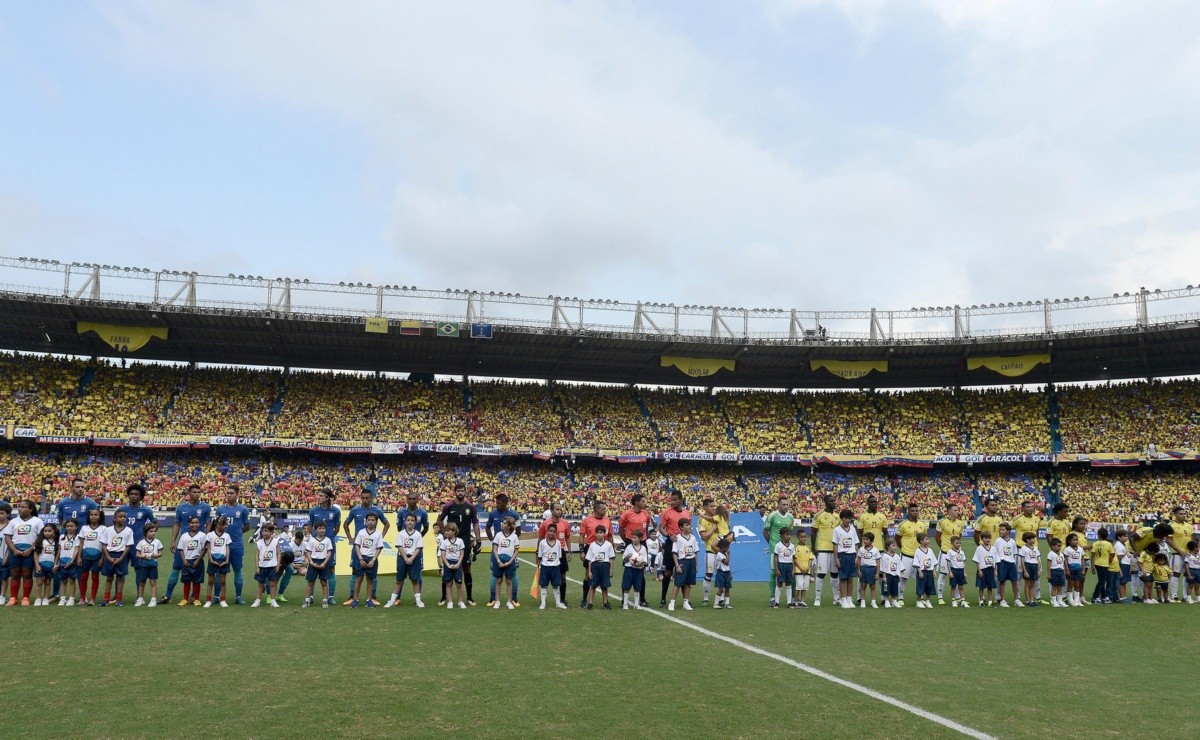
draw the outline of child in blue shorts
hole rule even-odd
[[[1186,548],[1185,565],[1187,569],[1186,581],[1188,588],[1188,592],[1186,596],[1186,603],[1195,603],[1200,602],[1200,543],[1193,539],[1187,543]]]
[[[326,535],[326,526],[323,522],[319,522],[314,529],[313,537],[305,543],[305,556],[307,589],[302,608],[311,607],[316,582],[320,580],[322,592],[321,601],[322,608],[328,608],[329,575],[330,565],[333,548],[333,543]]]
[[[714,604],[714,608],[732,608],[730,597],[732,585],[732,577],[729,542],[726,538],[719,538],[717,545],[716,571],[714,577],[714,584],[717,591],[717,595]]]
[[[278,585],[279,569],[282,558],[282,546],[284,538],[275,536],[275,523],[268,521],[263,524],[258,537],[255,542],[256,552],[256,569],[254,578],[258,585],[256,598],[250,607],[255,608],[260,607],[264,594],[268,596],[270,605],[274,608],[278,608]]]
[[[144,597],[149,582],[150,599],[147,607],[155,607],[157,603],[158,560],[162,556],[163,548],[162,544],[157,538],[157,524],[151,520],[144,527],[144,537],[135,545],[134,560],[137,596],[134,606],[139,607],[147,604]]]
[[[416,515],[410,514],[405,517],[402,530],[398,533],[396,542],[397,556],[397,568],[394,590],[384,608],[390,608],[398,603],[401,596],[405,580],[412,580],[415,604],[419,609],[424,607],[421,596],[423,561],[423,536],[416,528]]]
[[[984,606],[985,594],[988,608],[995,605],[995,590],[997,586],[996,570],[998,558],[998,551],[992,543],[991,533],[983,531],[980,535],[980,544],[972,557],[977,567],[976,587],[978,591],[979,606]]]
[[[543,539],[539,541],[537,553],[538,571],[538,583],[540,591],[540,610],[544,610],[546,606],[546,595],[548,590],[552,590],[555,598],[556,608],[563,609],[569,608],[563,601],[560,589],[562,575],[560,566],[563,553],[562,546],[557,535],[557,525],[550,521]]]

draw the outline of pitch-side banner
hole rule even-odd
[[[856,379],[864,377],[873,372],[884,373],[888,371],[888,361],[882,360],[847,361],[828,359],[815,359],[810,361],[810,370],[814,372],[820,369],[825,369],[836,376],[845,379]]]
[[[714,375],[722,369],[735,371],[736,361],[732,359],[702,358],[663,355],[660,359],[660,367],[675,367],[690,377],[706,377]]]
[[[988,369],[1007,377],[1017,377],[1025,375],[1041,364],[1049,364],[1051,360],[1049,353],[1014,356],[974,357],[967,359],[967,368],[972,371],[982,368]]]
[[[742,582],[762,582],[768,579],[771,563],[770,557],[767,553],[767,544],[762,535],[762,518],[756,513],[731,514],[730,522],[731,530],[735,536],[730,548],[730,561],[735,585]],[[703,559],[698,570],[699,578],[703,577]]]

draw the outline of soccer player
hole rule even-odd
[[[351,508],[343,524],[343,534],[349,542],[356,542],[357,535],[365,528],[368,517],[372,514],[376,516],[377,527],[381,527],[381,544],[385,540],[391,525],[387,520],[382,509],[373,503],[374,495],[370,488],[363,487],[360,493],[360,503]],[[367,606],[371,607],[380,606],[377,597],[377,590],[378,580],[376,567],[370,588]],[[343,604],[348,606],[357,593],[358,583],[354,582],[355,594]]]
[[[684,507],[682,494],[677,490],[671,490],[669,500],[669,506],[660,513],[659,520],[659,528],[664,539],[663,556],[663,568],[666,575],[663,579],[660,607],[666,606],[666,597],[672,581],[670,574],[677,572],[676,551],[674,547],[674,542],[681,532],[681,522],[685,519],[690,520],[690,512]]]
[[[696,581],[696,560],[699,550],[699,543],[692,531],[690,517],[678,521],[679,533],[672,542],[672,549],[674,557],[674,588],[667,609],[674,612],[675,600],[682,590],[683,602],[683,609],[689,611],[693,609],[690,603],[690,592]]]
[[[593,504],[593,510],[591,514],[583,519],[580,526],[580,556],[583,564],[584,572],[583,593],[580,604],[580,608],[586,608],[592,601],[591,564],[587,557],[590,546],[596,541],[596,531],[603,526],[607,529],[609,522],[606,512],[606,506],[601,500],[596,500]]]
[[[644,506],[644,494],[637,493],[630,498],[630,508],[621,514],[618,520],[619,533],[624,541],[628,542],[630,533],[640,530],[643,534],[642,541],[649,548],[651,539],[646,535],[652,530],[653,516]],[[648,607],[645,596],[645,580],[643,571],[637,607]],[[661,542],[655,537],[654,547],[661,548]]]
[[[466,487],[464,483],[458,482],[453,486],[454,500],[446,504],[441,511],[438,521],[439,530],[444,532],[447,524],[454,524],[457,535],[465,549],[465,553],[458,568],[460,589],[465,586],[467,605],[474,606],[473,593],[473,581],[471,567],[473,558],[481,548],[481,530],[476,506],[466,500]],[[459,608],[465,608],[461,603]]]
[[[489,512],[486,522],[485,533],[490,542],[494,542],[497,535],[502,534],[504,519],[513,518],[514,522],[514,533],[519,537],[522,518],[520,513],[510,508],[508,494],[500,493],[495,497],[496,507]],[[488,605],[495,608],[498,602],[497,597],[497,581],[494,572],[489,581],[489,600]],[[515,602],[519,593],[519,580],[517,570],[515,566],[509,575],[511,579],[512,599]],[[512,555],[516,559],[516,550]],[[514,605],[519,607],[519,602]]]
[[[156,521],[154,511],[143,503],[147,491],[141,483],[131,483],[126,488],[126,495],[127,503],[118,507],[117,511],[124,512],[126,516],[126,522],[134,537],[134,543],[144,538],[144,529],[147,523]]]
[[[114,579],[116,584],[115,597],[115,606],[123,607],[123,595],[124,581],[127,574],[130,554],[135,544],[132,529],[126,525],[127,521],[126,511],[119,509],[113,514],[113,525],[106,528],[101,541],[104,547],[101,573],[106,577],[104,601],[99,605],[105,607],[112,601]]]
[[[628,536],[628,542],[623,552],[622,601],[622,609],[627,611],[630,607],[630,591],[635,592],[632,601],[634,609],[641,609],[641,603],[638,595],[639,591],[644,590],[645,570],[649,562],[648,550],[643,542],[643,533],[641,529],[626,530],[622,529],[623,536]],[[642,589],[638,588],[640,582]]]
[[[499,609],[502,591],[496,591],[496,583],[503,589],[508,589],[507,609],[513,609],[519,606],[516,575],[519,565],[517,558],[520,544],[519,535],[516,531],[517,522],[516,517],[509,515],[500,523],[500,530],[492,537],[492,590],[493,594],[492,609]]]
[[[1021,514],[1012,520],[1012,527],[1015,533],[1015,538],[1018,543],[1025,543],[1025,534],[1034,533],[1034,546],[1037,547],[1037,538],[1041,524],[1041,518],[1035,508],[1034,502],[1030,500],[1024,500],[1021,505]],[[1034,587],[1035,599],[1043,604],[1040,579],[1035,579]],[[1024,583],[1024,568],[1019,568],[1018,573],[1019,582]]]
[[[230,556],[232,547],[232,537],[227,530],[229,522],[225,516],[218,515],[213,524],[213,530],[206,536],[206,553],[209,559],[207,571],[209,577],[207,593],[203,608],[210,608],[214,598],[219,598],[221,607],[225,609],[228,605],[225,595],[225,586],[226,576],[231,570]]]
[[[1052,518],[1047,521],[1047,541],[1053,538],[1059,538],[1065,548],[1067,537],[1072,528],[1068,517],[1070,509],[1066,503],[1060,502],[1053,506],[1052,511]]]
[[[919,546],[918,534],[928,534],[928,522],[919,519],[919,506],[911,502],[906,509],[906,518],[899,523],[896,528],[896,536],[899,541],[901,557],[901,570],[898,599],[898,604],[903,607],[907,581],[912,575],[913,559]]]
[[[81,477],[74,477],[71,482],[70,494],[59,501],[56,506],[59,527],[65,529],[66,521],[75,521],[77,532],[87,520],[89,512],[99,508],[97,502],[86,495],[86,483]],[[52,600],[60,597],[60,586],[61,578],[56,578],[53,587]]]
[[[404,527],[405,518],[410,515],[415,516],[415,528],[423,537],[429,530],[428,514],[425,509],[421,507],[419,503],[420,499],[418,494],[410,491],[405,491],[406,505],[397,512],[397,522],[398,528]]]
[[[186,499],[176,506],[175,521],[172,527],[170,551],[173,559],[164,600],[169,603],[173,595],[175,587],[179,581],[183,565],[183,559],[177,547],[182,531],[186,530],[192,517],[198,518],[201,531],[207,532],[212,515],[211,505],[201,500],[201,486],[193,483],[187,487]],[[186,592],[182,605],[186,605],[188,600]]]
[[[322,488],[318,493],[318,504],[309,510],[308,519],[312,535],[316,538],[317,524],[323,524],[325,528],[323,536],[331,542],[332,550],[323,553],[324,557],[320,559],[323,564],[315,575],[310,568],[307,572],[314,577],[306,582],[310,584],[308,596],[311,597],[313,589],[312,585],[318,575],[322,583],[322,592],[326,594],[322,603],[331,605],[336,597],[336,549],[335,542],[341,519],[341,510],[333,505],[333,492],[328,488]]]
[[[937,597],[939,605],[944,605],[944,588],[950,572],[947,562],[947,554],[952,548],[952,542],[954,538],[961,537],[966,525],[966,521],[960,518],[960,510],[957,504],[949,504],[946,509],[946,516],[937,522],[935,530],[937,537],[937,544],[938,550],[941,555],[939,562],[939,573],[937,583]]]
[[[609,602],[608,591],[611,586],[611,563],[615,556],[615,552],[611,542],[607,540],[608,530],[604,525],[600,525],[595,528],[593,541],[588,547],[585,558],[589,568],[592,588],[588,596],[587,609],[594,609],[594,589],[600,589],[603,597],[603,609],[612,610]]]
[[[256,564],[255,581],[258,583],[256,597],[251,607],[256,609],[260,606],[264,595],[269,596],[271,607],[278,608],[277,591],[278,568],[280,561],[280,538],[276,537],[274,522],[268,521],[262,525],[259,536],[255,541],[256,555]]]
[[[566,608],[566,586],[569,567],[571,533],[569,521],[563,517],[561,503],[553,502],[550,508],[551,516],[543,521],[539,526],[538,533],[539,542],[550,537],[551,525],[553,525],[553,537],[557,540],[560,547],[557,553],[552,559],[553,563],[552,568],[556,568],[559,572],[559,577],[551,579],[558,592],[557,600]],[[539,579],[539,587],[544,588],[544,584]],[[540,579],[548,577],[542,572]]]
[[[853,512],[849,509],[843,509],[840,514],[840,525],[835,528],[832,536],[838,559],[837,567],[838,571],[839,599],[839,605],[843,608],[854,608],[854,577],[857,569],[855,564],[857,551],[860,543],[857,532],[853,526]]]
[[[794,526],[794,518],[789,510],[789,504],[786,497],[779,496],[775,510],[768,514],[764,521],[763,535],[768,544],[768,552],[774,553],[777,545],[782,541],[782,532],[791,530]],[[771,593],[770,605],[773,607],[781,605],[778,601],[777,596],[779,590],[776,582],[779,573],[773,564],[770,584],[776,584]]]
[[[867,511],[860,515],[855,525],[858,530],[859,540],[865,540],[866,533],[871,533],[876,544],[881,546],[884,542],[884,533],[890,524],[889,518],[884,514],[878,511],[878,498],[874,495],[869,495],[867,499]],[[860,577],[858,589],[858,598],[860,607],[864,605],[863,597],[864,585]],[[876,551],[880,552],[877,546]]]
[[[792,602],[791,593],[794,572],[793,567],[796,547],[791,541],[791,529],[785,529],[780,532],[781,540],[773,547],[773,566],[775,574],[775,589],[771,604],[773,609],[783,605],[792,608],[796,605]]]
[[[1187,553],[1187,545],[1192,539],[1194,527],[1188,519],[1186,509],[1182,506],[1175,506],[1172,510],[1172,520],[1170,524],[1172,528],[1172,534],[1168,542],[1170,550],[1170,565],[1172,576],[1169,587],[1169,598],[1171,602],[1180,602],[1179,592],[1182,585],[1186,594],[1186,581],[1187,571],[1185,564]]]
[[[833,531],[840,523],[840,519],[834,512],[836,497],[827,494],[823,499],[824,509],[813,518],[811,537],[816,556],[814,601],[813,606],[821,606],[823,585],[826,575],[830,576],[831,586],[837,571],[837,564],[833,539]]]
[[[249,526],[250,510],[239,502],[240,490],[237,484],[231,483],[226,486],[225,502],[214,509],[217,517],[224,517],[227,521],[226,531],[230,539],[229,558],[228,566],[232,569],[235,589],[235,603],[242,605],[246,604],[242,598],[243,584],[243,568],[245,549],[245,536],[251,533]],[[224,577],[218,580],[219,589],[218,594],[223,606],[226,601]]]
[[[157,538],[158,524],[152,520],[144,526],[143,538],[135,543],[134,558],[135,575],[137,596],[134,606],[139,607],[147,604],[144,598],[147,588],[147,583],[150,595],[148,607],[155,607],[157,603],[158,562],[163,552],[163,545]]]
[[[716,569],[717,555],[717,545],[721,540],[731,540],[731,532],[729,512],[724,506],[718,506],[712,498],[704,498],[699,526],[700,538],[705,544],[706,557],[705,576],[703,587],[703,598],[702,605],[708,606],[709,602],[709,595]]]
[[[978,546],[982,541],[982,534],[986,533],[991,535],[990,540],[994,543],[999,539],[999,529],[1004,519],[998,515],[999,507],[998,501],[992,497],[988,497],[984,503],[984,512],[976,520],[973,525],[975,542]]]
[[[457,593],[459,609],[468,608],[463,599],[463,565],[470,557],[463,540],[458,537],[458,529],[456,524],[452,522],[440,527],[443,537],[438,547],[439,562],[442,568],[442,584],[453,584],[446,592],[448,610],[454,608],[454,593]],[[454,589],[453,593],[450,588]]]

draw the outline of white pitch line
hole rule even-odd
[[[807,673],[860,693],[947,728],[978,740],[996,740],[993,736],[890,696],[808,665],[713,631],[662,612],[651,609],[638,610],[667,620],[707,636],[730,644],[758,655],[772,659]],[[522,558],[522,561],[536,568],[536,563]],[[581,581],[568,577],[568,581],[582,585]]]

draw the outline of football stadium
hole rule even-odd
[[[10,143],[0,158],[0,620],[11,643],[0,684],[6,737],[323,736],[774,736],[1035,738],[1069,734],[1186,733],[1199,722],[1194,686],[1200,639],[1200,149],[1178,133],[1196,126],[1197,8],[1169,1],[1152,7],[778,1],[719,7],[525,1],[466,5],[286,3],[215,5],[187,1],[0,9],[0,131]]]

